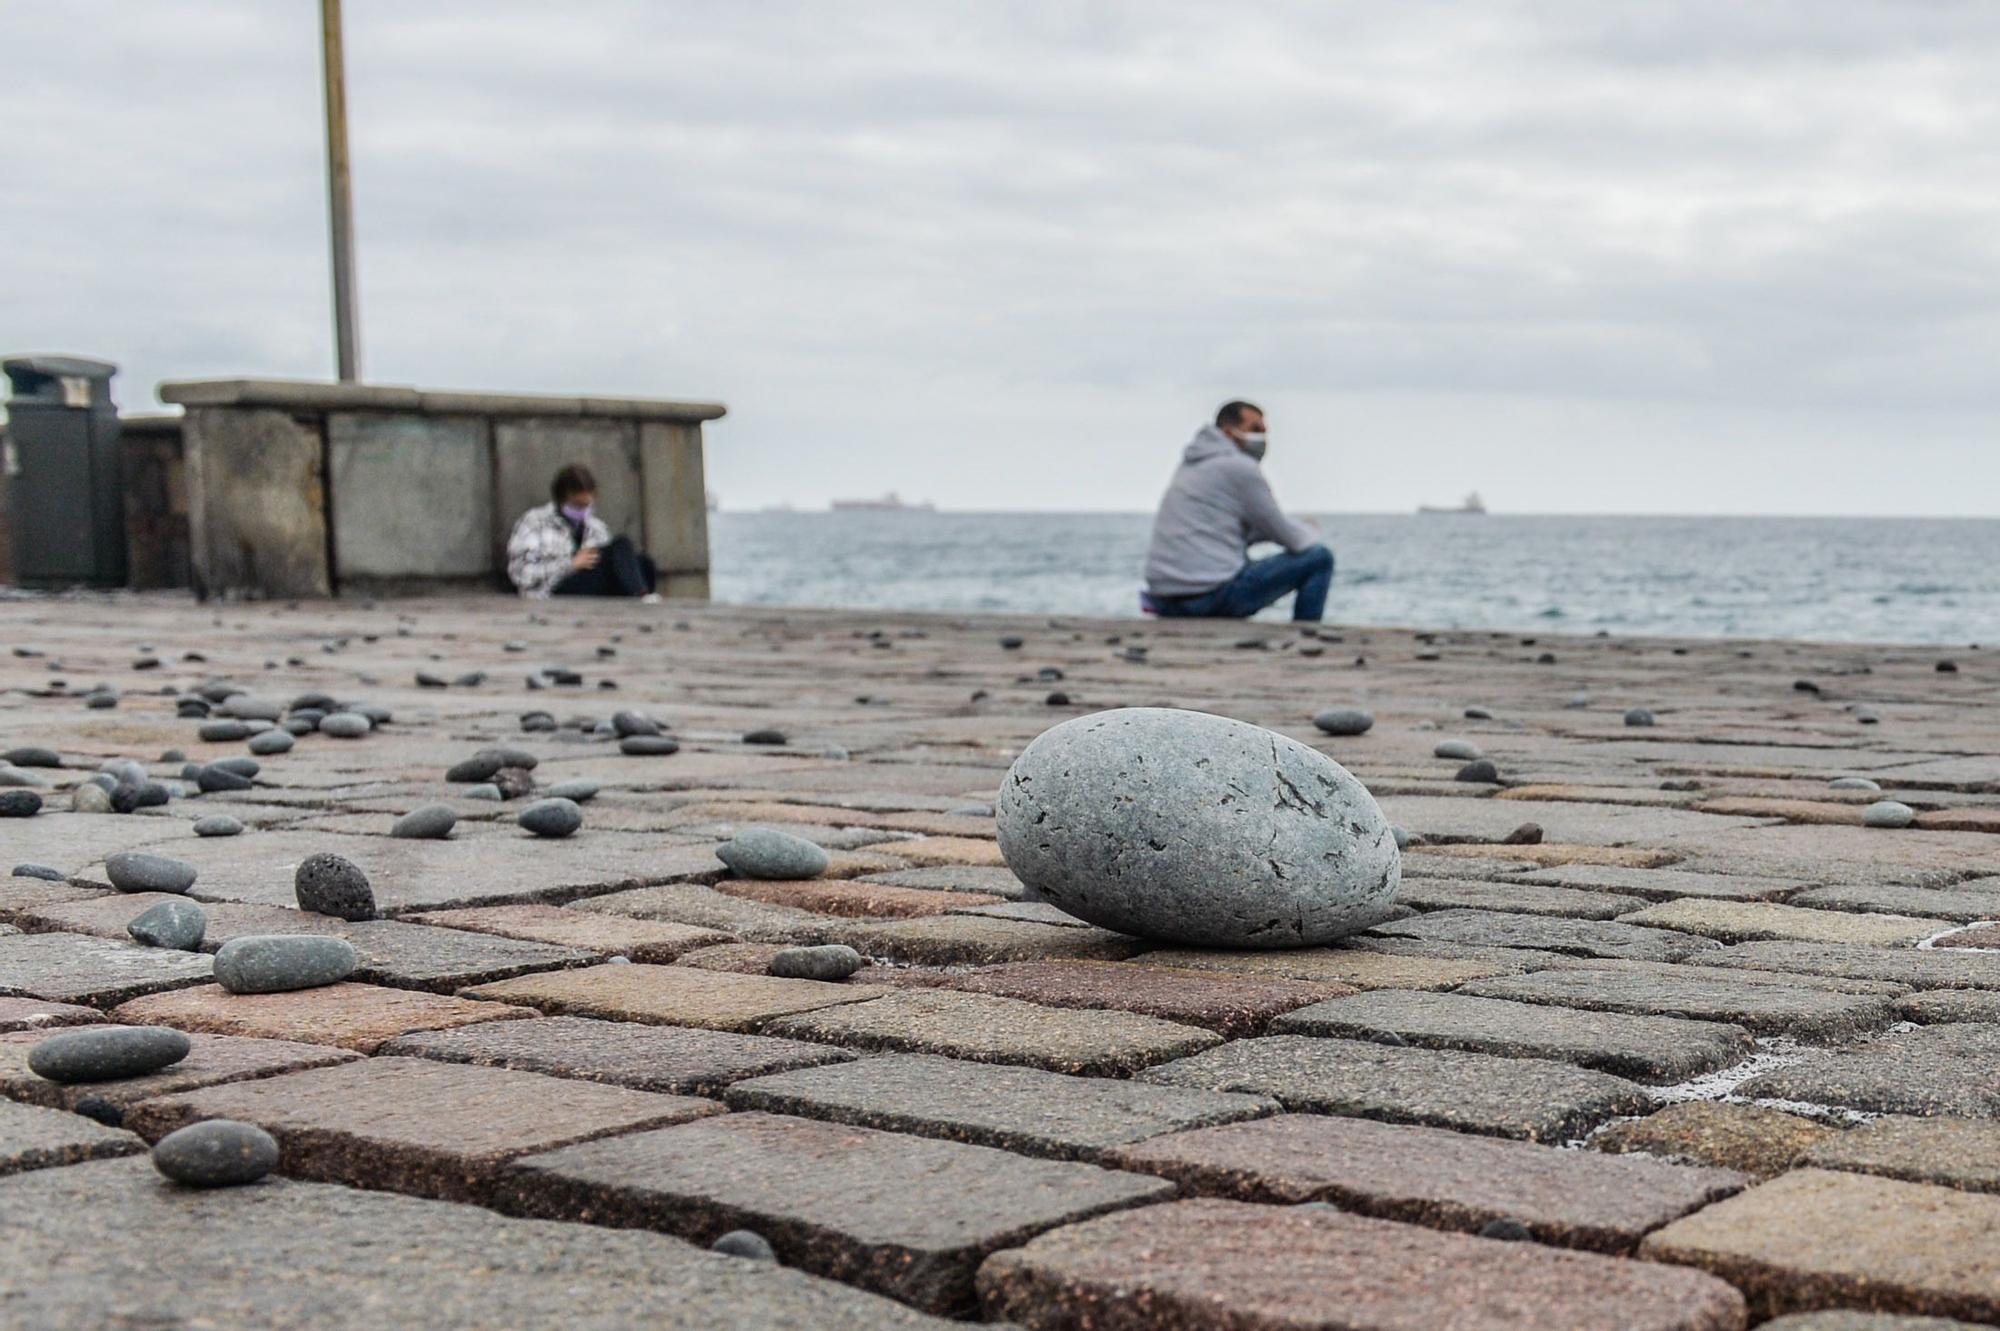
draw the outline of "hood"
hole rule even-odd
[[[1183,457],[1184,463],[1191,464],[1209,460],[1216,457],[1233,455],[1248,458],[1233,440],[1212,423],[1201,428],[1186,447]]]

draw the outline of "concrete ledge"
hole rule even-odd
[[[697,423],[722,418],[727,406],[716,402],[423,390],[405,386],[246,378],[219,380],[167,381],[157,386],[160,400],[185,406],[264,407],[302,412],[349,411],[388,411],[426,415],[474,415],[490,417],[591,417],[646,421]]]

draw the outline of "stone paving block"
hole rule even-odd
[[[1642,1113],[1651,1106],[1651,1097],[1641,1086],[1606,1074],[1546,1061],[1507,1059],[1479,1053],[1394,1047],[1362,1041],[1300,1036],[1274,1036],[1233,1042],[1138,1074],[1143,1081],[1271,1096],[1292,1111],[1341,1115],[1446,1128],[1487,1135],[1548,1142],[1578,1138],[1613,1115]]]
[[[1545,868],[1569,865],[1593,865],[1639,869],[1657,868],[1676,862],[1681,856],[1675,851],[1637,848],[1558,844],[1512,845],[1475,843],[1425,846],[1426,853],[1439,858],[1478,859],[1531,865]]]
[[[90,1007],[21,997],[0,997],[0,1032],[41,1031],[103,1021],[102,1013]]]
[[[650,921],[666,921],[718,931],[750,941],[808,944],[824,943],[852,923],[830,916],[726,895],[701,884],[672,884],[627,890],[577,902],[566,909]]]
[[[393,1039],[380,1047],[379,1053],[506,1068],[598,1082],[673,1095],[719,1096],[729,1084],[744,1079],[846,1062],[856,1055],[827,1045],[690,1027],[664,1026],[581,1017],[552,1017],[519,1021],[487,1023],[450,1030],[419,1032]]]
[[[1641,897],[1663,900],[1684,897],[1750,900],[1779,899],[1810,885],[1808,880],[1698,872],[1675,868],[1638,869],[1581,865],[1534,869],[1521,875],[1524,881],[1546,885],[1627,893]]]
[[[942,865],[865,875],[860,881],[930,890],[940,890],[995,895],[1007,900],[1022,900],[1028,895],[1026,887],[1010,870],[1002,866]]]
[[[1344,985],[1357,989],[1447,989],[1478,979],[1519,972],[1525,968],[1521,961],[1475,961],[1386,954],[1343,947],[1319,947],[1257,952],[1171,948],[1143,952],[1133,959],[1136,964],[1176,970],[1200,970],[1255,978]]]
[[[154,1096],[350,1061],[360,1056],[352,1051],[298,1042],[190,1033],[190,1053],[179,1062],[149,1075],[102,1082],[67,1085],[46,1080],[28,1069],[28,1054],[43,1035],[23,1032],[0,1037],[0,1097],[46,1107],[72,1110],[80,1100],[95,1097],[123,1107]]]
[[[992,918],[1019,920],[1036,923],[1088,929],[1095,926],[1064,911],[1050,903],[1038,901],[1003,901],[992,904],[970,905],[953,905],[946,913],[971,915]]]
[[[132,1132],[107,1127],[82,1116],[42,1107],[0,1101],[0,1176],[138,1153],[146,1149],[144,1142]]]
[[[1978,1192],[2000,1192],[2000,1123],[1971,1119],[1886,1116],[1829,1136],[1806,1155],[1805,1163],[1820,1168],[1860,1172]]]
[[[564,946],[599,955],[622,955],[639,962],[667,963],[693,949],[734,941],[726,932],[666,921],[636,919],[563,907],[530,904],[423,913],[406,917],[410,922]]]
[[[1862,825],[1862,809],[1850,803],[1832,801],[1793,799],[1753,796],[1726,796],[1704,801],[1694,807],[1700,812],[1719,815],[1782,819],[1796,823]]]
[[[1430,1128],[1308,1114],[1286,1115],[1159,1136],[1109,1152],[1107,1164],[1171,1178],[1187,1193],[1282,1204],[1328,1202],[1346,1211],[1441,1229],[1476,1233],[1492,1220],[1519,1220],[1543,1243],[1616,1254],[1628,1253],[1652,1229],[1750,1185],[1748,1176],[1724,1169],[1692,1168],[1645,1159],[1608,1156]]]
[[[1635,896],[1538,885],[1524,882],[1495,882],[1473,879],[1429,879],[1404,877],[1396,895],[1397,902],[1424,911],[1473,909],[1591,920],[1608,920],[1638,908],[1643,902]]]
[[[1649,906],[1619,917],[1625,923],[1680,930],[1731,943],[1780,939],[1832,944],[1887,947],[1910,946],[1946,928],[1936,920],[1884,913],[1848,913],[1841,910],[1822,910],[1774,903],[1683,899]]]
[[[35,878],[8,876],[0,879],[0,923],[20,925],[24,914],[61,903],[81,901],[115,895],[104,888],[84,886],[68,881],[57,882]],[[9,854],[14,853],[10,841]]]
[[[208,956],[143,947],[137,943],[66,933],[0,936],[0,996],[32,998],[93,1007],[109,1007],[140,995],[204,985],[212,978],[212,962]]]
[[[2000,1022],[2000,992],[1988,990],[1961,990],[1945,989],[1915,993],[1899,1000],[1899,1014],[1908,1020],[1919,1023],[1980,1022]]]
[[[1945,949],[1893,949],[1788,941],[1742,943],[1689,959],[1702,966],[1823,975],[1894,982],[1921,989],[2000,989],[2000,954],[1970,953]]]
[[[724,1095],[731,1108],[765,1111],[984,1145],[1047,1158],[1094,1160],[1108,1148],[1166,1133],[1273,1114],[1279,1107],[1269,1098],[1144,1084],[1122,1079],[1071,1076],[1034,1069],[917,1055],[888,1054],[839,1065],[791,1072],[735,1083]]]
[[[765,1033],[862,1049],[939,1055],[978,1062],[1010,1063],[1081,1075],[1118,1076],[1218,1045],[1221,1039],[1211,1031],[1130,1012],[1046,1007],[1003,997],[924,988],[889,991],[871,1002],[809,1012],[767,1023]]]
[[[1609,1012],[1678,1017],[1734,1024],[1759,1035],[1781,1035],[1816,1043],[1833,1043],[1884,1027],[1897,1018],[1894,998],[1878,995],[1859,995],[1741,978],[1727,972],[1685,966],[1683,975],[1579,968],[1481,980],[1464,986],[1463,992],[1488,997]]]
[[[112,1020],[134,1024],[166,1024],[186,1031],[331,1045],[371,1053],[386,1040],[415,1031],[444,1029],[489,1021],[527,1018],[536,1014],[528,1008],[344,981],[333,986],[293,992],[236,995],[211,984],[132,1000],[111,1011]]]
[[[1881,885],[1853,885],[1808,889],[1788,898],[1790,904],[1836,911],[1875,912],[1932,918],[1961,923],[2000,918],[2000,892],[1960,888]]]
[[[1762,1324],[1758,1331],[1985,1331],[1981,1326],[1953,1319],[1853,1312],[1844,1310],[1791,1314]]]
[[[424,1331],[491,1331],[499,1327],[647,1328],[659,1331],[799,1331],[948,1331],[956,1324],[925,1316],[891,1301],[781,1267],[711,1254],[662,1235],[506,1218],[479,1207],[274,1178],[249,1188],[198,1191],[168,1187],[145,1160],[116,1160],[19,1175],[0,1183],[0,1214],[35,1217],[0,1248],[0,1288],[7,1289],[7,1315],[35,1331],[102,1331],[109,1327],[209,1325],[260,1331],[398,1331],[420,1310]]]
[[[7,832],[4,871],[21,862],[47,864],[75,876],[110,854],[185,835],[180,826],[152,815],[111,816],[72,812],[46,807],[37,816],[12,823]],[[18,900],[16,893],[36,891],[23,885],[35,880],[0,879],[0,904]],[[67,796],[58,796],[66,805]]]
[[[1117,1009],[1210,1029],[1228,1038],[1259,1034],[1272,1018],[1295,1008],[1356,992],[1351,986],[1233,976],[1222,973],[1173,969],[1117,962],[1055,961],[1015,963],[946,976],[941,982],[945,987],[1030,1001],[1044,1006]]]
[[[608,1135],[677,1124],[722,1111],[715,1102],[478,1065],[379,1056],[343,1065],[224,1085],[142,1101],[127,1113],[127,1124],[151,1142],[193,1122],[220,1117],[258,1124],[279,1140],[283,1172],[293,1177],[458,1201],[480,1200],[501,1165],[510,1159]]]
[[[1744,1293],[1754,1317],[1833,1306],[1872,1311],[1938,1315],[1990,1321],[2000,1318],[2000,1198],[1857,1174],[1801,1168],[1667,1226],[1642,1242],[1641,1257],[1703,1268],[1729,1281]]]
[[[2000,833],[2000,810],[1988,808],[1966,808],[1933,810],[1919,812],[1914,825],[1919,828],[1932,831],[1948,831]]]
[[[1130,957],[1147,946],[1139,940],[1103,929],[1067,927],[962,915],[941,915],[916,919],[851,924],[839,930],[830,940],[849,944],[869,957],[916,965],[989,965],[1018,961],[1065,959],[1119,960]]]
[[[2000,1118],[2000,1028],[1959,1024],[1927,1027],[1870,1041],[1824,1058],[1778,1068],[1742,1083],[1735,1093],[1748,1098],[1790,1101],[1888,1114]]]
[[[771,963],[779,953],[786,951],[790,945],[770,943],[724,943],[685,953],[678,961],[680,965],[701,969],[723,971],[754,975],[767,975]],[[884,968],[864,966],[863,970],[880,970]]]
[[[1313,1207],[1274,1207],[1196,1198],[1060,1228],[986,1261],[978,1286],[989,1316],[1013,1319],[1029,1331],[1278,1331],[1282,1328],[1350,1331],[1513,1331],[1517,1328],[1616,1328],[1620,1331],[1738,1331],[1744,1324],[1743,1300],[1727,1284],[1691,1271],[1533,1244],[1509,1244]]]
[[[615,964],[532,975],[468,989],[465,997],[526,1005],[552,1015],[576,1015],[733,1031],[750,1031],[780,1017],[826,1007],[861,1002],[892,991],[883,988],[635,963]]]
[[[1839,1131],[1808,1118],[1760,1106],[1716,1101],[1692,1100],[1669,1104],[1645,1118],[1612,1122],[1594,1133],[1587,1143],[1593,1149],[1615,1153],[1639,1152],[1732,1170],[1758,1177],[1775,1176],[1798,1164],[1813,1147]]]
[[[84,899],[61,902],[21,912],[21,925],[30,932],[71,932],[130,942],[127,926],[135,917],[163,902],[184,899],[169,894],[144,892],[136,893],[95,893]],[[338,926],[345,922],[277,906],[208,903],[201,906],[207,919],[202,950],[212,952],[233,937],[252,934],[315,931]]]
[[[715,890],[726,895],[823,914],[852,918],[911,918],[939,914],[952,907],[998,903],[1006,900],[998,896],[891,886],[857,880],[825,881],[796,881],[725,879],[714,884]]]
[[[1754,1040],[1743,1027],[1721,1023],[1530,1004],[1466,994],[1380,991],[1316,1003],[1277,1018],[1273,1033],[1371,1039],[1387,1032],[1414,1046],[1566,1062],[1648,1083],[1676,1083],[1738,1063],[1754,1050]]]
[[[916,867],[955,865],[990,867],[1004,867],[1005,863],[995,842],[987,839],[958,836],[928,836],[894,843],[894,858]]]
[[[1368,932],[1380,936],[1475,945],[1535,949],[1579,956],[1677,962],[1700,951],[1717,948],[1715,941],[1664,929],[1652,929],[1626,923],[1563,919],[1480,910],[1444,910],[1376,925]]]
[[[1172,1196],[1171,1184],[1078,1163],[1031,1159],[991,1148],[762,1113],[732,1113],[722,1117],[585,1144],[517,1161],[502,1185],[501,1209],[614,1225],[657,1228],[704,1245],[729,1229],[751,1228],[768,1239],[783,1264],[891,1295],[926,1311],[955,1314],[973,1311],[975,1270],[986,1256],[1055,1226]]]
[[[1933,940],[1933,946],[1947,950],[1965,949],[2000,950],[2000,926],[1992,923],[1983,923],[1972,927],[1961,929]]]

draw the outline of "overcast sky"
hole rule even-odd
[[[896,490],[956,508],[1150,508],[1185,440],[1224,397],[1248,396],[1271,412],[1270,475],[1290,508],[1394,511],[1478,489],[1505,511],[2000,514],[2000,5],[1981,0],[1538,0],[1534,3],[1103,0],[348,0],[348,48],[365,376],[421,386],[721,398],[732,414],[709,431],[709,479],[731,508]],[[1,5],[0,350],[75,351],[121,362],[120,402],[142,408],[165,377],[332,375],[316,7],[308,0],[72,0]]]

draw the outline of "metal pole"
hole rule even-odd
[[[354,263],[350,166],[347,130],[341,9],[341,0],[321,0],[323,71],[324,77],[332,278],[338,376],[341,382],[358,382],[360,374]]]

